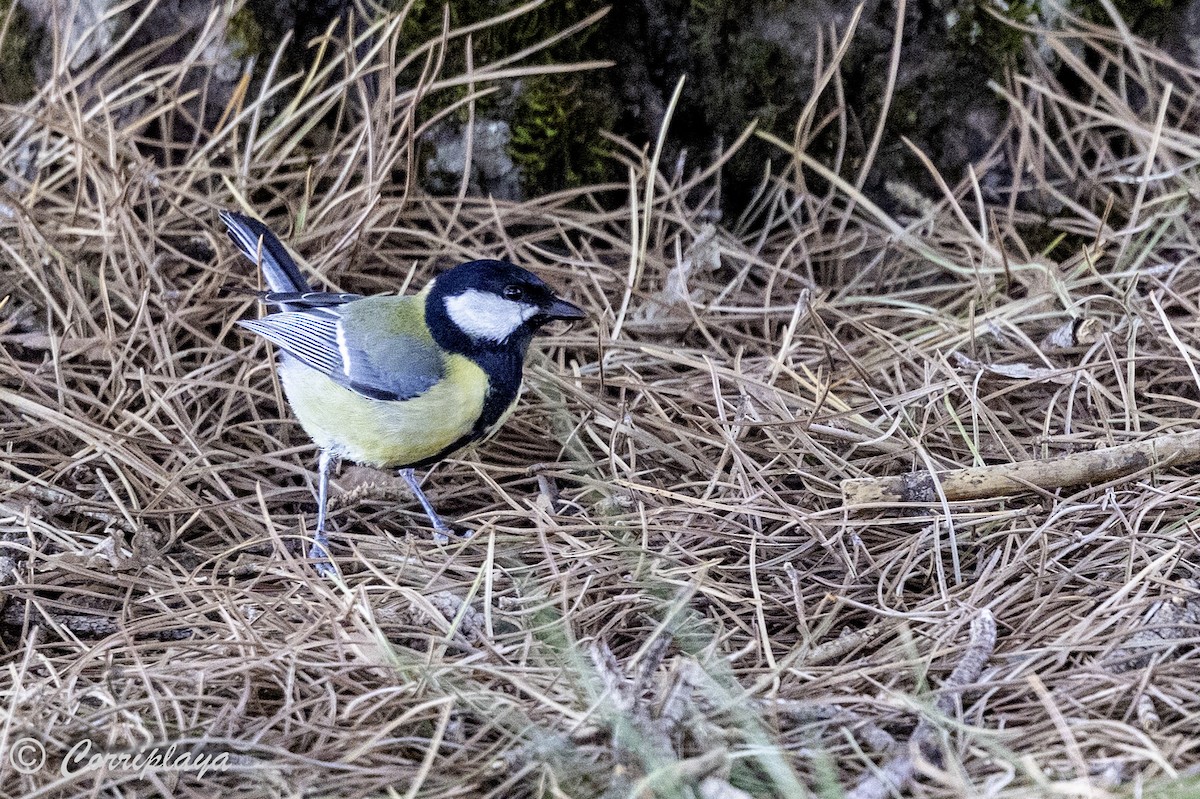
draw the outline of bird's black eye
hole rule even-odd
[[[504,298],[513,301],[520,301],[524,299],[525,293],[521,287],[516,285],[509,285],[504,288],[502,293]]]

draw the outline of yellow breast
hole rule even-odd
[[[488,387],[487,377],[481,368],[465,357],[451,354],[446,358],[444,378],[420,396],[401,401],[385,401],[368,398],[339,385],[327,376],[290,358],[281,363],[280,374],[289,403],[302,426],[318,446],[339,457],[381,468],[406,466],[432,457],[471,432],[482,411]]]

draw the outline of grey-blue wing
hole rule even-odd
[[[268,339],[305,365],[327,375],[336,382],[362,395],[379,400],[405,400],[422,394],[442,378],[445,367],[443,355],[433,342],[402,334],[390,333],[383,337],[369,338],[344,329],[339,308],[318,308],[301,311],[285,311],[254,320],[243,320],[239,324]]]

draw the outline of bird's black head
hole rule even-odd
[[[426,320],[437,343],[447,350],[468,355],[489,351],[517,351],[522,358],[533,335],[540,327],[554,320],[576,320],[586,316],[580,308],[557,297],[542,280],[530,272],[505,261],[481,260],[461,264],[436,277],[426,301]]]

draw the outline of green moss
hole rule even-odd
[[[613,127],[617,114],[616,102],[590,77],[573,73],[535,76],[505,83],[499,92],[479,100],[474,108],[475,118],[496,117],[509,121],[513,132],[507,153],[520,168],[525,192],[532,195],[602,180],[612,166],[600,131]],[[479,31],[472,36],[472,60],[477,67],[532,46],[556,34],[603,7],[602,0],[563,0],[547,3],[502,24]],[[579,33],[522,62],[526,67],[598,59],[602,42],[595,27]],[[405,21],[404,37],[414,45],[437,37],[442,30],[443,4],[420,0],[412,6]],[[462,0],[450,6],[451,28],[488,19],[519,6],[520,2],[488,0]],[[466,68],[461,39],[447,51],[443,75],[451,75]],[[459,88],[429,98],[427,108],[432,112],[466,96],[466,88]],[[467,109],[459,110],[459,121],[466,122]]]
[[[948,42],[959,58],[974,62],[989,76],[999,78],[1003,69],[1021,55],[1026,35],[1017,27],[998,18],[988,11],[1002,9],[1005,19],[1017,24],[1033,24],[1041,12],[1038,0],[1017,0],[1008,4],[1006,9],[985,0],[960,0],[945,4]]]
[[[18,4],[14,6],[15,0],[0,0],[0,24],[3,28],[0,40],[0,103],[19,103],[31,97],[36,89],[36,81],[33,71],[34,58],[38,45],[38,37],[31,31],[26,13]]]
[[[263,52],[265,45],[265,38],[263,29],[250,5],[244,5],[230,17],[227,30],[227,39],[232,48],[234,57],[240,59],[259,54]]]
[[[589,90],[584,79],[577,76],[544,76],[528,80],[517,98],[509,155],[520,168],[527,193],[549,191],[603,181],[611,163],[599,134],[600,130],[611,128],[616,116],[601,93]]]
[[[804,54],[793,48],[787,35],[770,35],[758,13],[735,0],[707,0],[688,7],[688,29],[691,41],[681,43],[681,50],[666,55],[680,64],[671,71],[689,74],[681,105],[672,123],[672,132],[683,135],[685,144],[699,132],[714,139],[708,146],[731,143],[752,120],[757,120],[759,129],[790,139],[797,119],[811,91],[811,70],[804,63]],[[778,152],[756,139],[747,143],[722,171],[729,200],[735,208],[747,200],[761,178],[764,164],[780,156]],[[787,4],[764,2],[761,14],[771,14],[785,31],[803,29],[811,9],[806,3]],[[712,156],[705,152],[698,157],[705,160]]]

